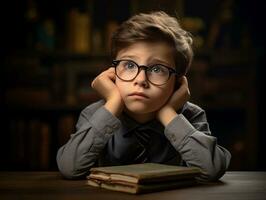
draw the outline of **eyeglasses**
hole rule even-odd
[[[166,66],[162,64],[156,64],[149,66],[139,65],[135,62],[131,60],[123,59],[119,60],[114,60],[113,59],[112,64],[115,68],[115,73],[118,78],[124,81],[131,81],[135,79],[142,69],[144,69],[148,81],[153,84],[158,86],[166,84],[172,74],[178,75],[177,74],[177,72],[172,68]]]

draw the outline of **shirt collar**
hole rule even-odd
[[[136,121],[125,113],[122,113],[121,117],[120,115],[120,120],[122,124],[123,129],[122,132],[123,135],[127,135],[133,132],[133,130],[137,129],[142,130],[146,130],[148,129],[153,131],[151,132],[155,132],[160,134],[164,133],[164,127],[158,120],[154,119],[146,123],[142,124]]]

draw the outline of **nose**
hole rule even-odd
[[[148,85],[148,83],[145,71],[144,69],[141,69],[139,73],[135,79],[134,78],[134,83],[135,85],[139,85],[143,87],[147,87]]]

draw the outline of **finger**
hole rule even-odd
[[[178,80],[178,82],[182,85],[187,83],[187,78],[185,76],[181,76]]]
[[[189,90],[187,78],[184,76],[183,76],[179,78],[180,86],[177,92],[177,95],[180,95],[184,97],[188,100],[190,97],[190,90]]]
[[[91,82],[91,87],[94,88],[95,84],[96,78]]]
[[[93,88],[97,87],[96,86],[95,84],[98,82],[100,82],[105,81],[103,82],[110,80],[113,82],[115,82],[116,76],[114,71],[114,67],[113,69],[111,68],[108,69],[104,71],[100,74],[92,81],[91,86]]]
[[[184,88],[182,89],[188,88],[188,82],[186,77],[184,76],[182,76],[179,80],[180,84],[180,88]]]
[[[188,81],[185,75],[184,77],[183,75],[182,80],[182,87],[186,93],[186,95],[187,101],[190,97],[190,92],[188,84]]]
[[[112,80],[114,82],[116,78],[116,73],[115,75],[114,71],[109,71],[107,74],[108,78]]]
[[[110,71],[115,72],[115,68],[113,67],[109,67],[107,71]]]
[[[115,73],[114,69],[110,68],[106,70],[99,74],[96,78],[96,79],[99,78],[103,78],[105,76],[106,78],[106,76],[113,79],[115,77]]]

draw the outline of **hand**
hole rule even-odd
[[[115,74],[115,69],[112,67],[107,70],[103,72],[94,79],[91,84],[91,87],[99,93],[106,101],[105,105],[106,109],[110,111],[113,115],[117,116],[122,112],[124,105],[122,98],[118,89],[116,85],[115,84],[116,75]]]
[[[183,76],[177,81],[179,81],[181,85],[180,86],[173,94],[165,105],[157,112],[157,116],[158,120],[162,122],[165,126],[177,115],[177,112],[176,111],[180,109],[189,99],[190,97],[190,93],[188,85],[187,78],[184,76]]]
[[[178,110],[189,100],[190,96],[190,92],[189,90],[187,78],[184,76],[182,76],[178,81],[180,82],[180,86],[173,94],[165,105],[164,107],[166,106],[171,107],[176,111]]]

